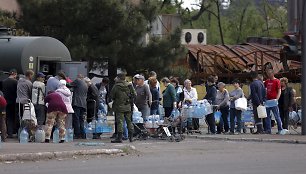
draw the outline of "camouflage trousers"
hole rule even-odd
[[[47,114],[45,129],[45,134],[46,139],[50,139],[53,126],[54,126],[55,122],[57,123],[57,126],[59,130],[59,136],[61,140],[64,140],[65,138],[65,118],[67,114],[66,114],[62,112],[57,111],[48,113]]]
[[[132,118],[132,113],[130,112],[117,112],[116,115],[117,119],[116,117],[117,124],[116,122],[117,125],[118,133],[123,133],[123,127],[124,119],[125,119],[127,124],[129,135],[132,135],[134,130],[134,128],[131,120]]]

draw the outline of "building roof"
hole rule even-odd
[[[276,72],[279,73],[284,71],[283,65],[281,61],[281,53],[282,45],[265,45],[254,43],[244,43],[246,44],[234,45],[186,45],[188,52],[188,61],[191,62],[191,61],[196,62],[199,67],[197,67],[197,71],[207,75],[214,74],[234,74],[253,71],[261,71],[266,64],[271,64]],[[287,61],[290,70],[294,70],[301,69],[301,62],[293,61]]]

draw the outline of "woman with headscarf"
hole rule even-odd
[[[70,90],[66,87],[66,80],[60,80],[59,87],[56,91],[61,97],[66,106],[68,113],[66,118],[66,122],[65,122],[67,126],[65,127],[68,128],[72,128],[72,115],[74,112],[73,108],[72,107],[72,94]]]

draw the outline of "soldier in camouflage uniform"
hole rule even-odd
[[[132,85],[125,80],[126,76],[126,72],[121,72],[117,77],[116,82],[114,86],[111,91],[110,96],[113,101],[113,109],[117,118],[116,117],[117,123],[116,121],[118,132],[117,138],[114,140],[110,142],[115,143],[122,143],[123,125],[124,119],[126,120],[128,128],[129,139],[131,143],[132,142],[133,134],[133,126],[131,121],[132,117],[132,109],[131,105],[133,102],[133,98],[135,98],[136,94],[136,93]]]

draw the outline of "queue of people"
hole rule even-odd
[[[31,101],[34,106],[38,125],[45,125],[46,138],[46,142],[50,142],[50,138],[52,129],[55,125],[59,128],[60,142],[64,142],[65,131],[67,127],[74,128],[74,137],[82,139],[85,138],[84,121],[90,122],[99,111],[106,115],[108,110],[108,103],[112,102],[112,109],[115,113],[115,130],[113,143],[121,143],[122,140],[129,139],[132,143],[134,130],[131,122],[134,105],[138,108],[144,118],[150,115],[161,115],[160,105],[161,101],[164,111],[164,117],[169,118],[173,110],[182,108],[183,105],[192,105],[199,100],[196,88],[192,87],[192,83],[190,79],[185,79],[183,87],[179,84],[178,78],[173,78],[163,77],[161,82],[165,88],[162,92],[157,78],[157,74],[154,71],[150,72],[150,76],[147,81],[143,75],[137,74],[133,77],[133,81],[129,84],[126,80],[126,71],[119,73],[115,80],[115,84],[110,91],[108,85],[109,79],[105,78],[99,83],[94,85],[89,78],[79,74],[76,79],[68,84],[68,79],[63,72],[59,72],[55,77],[49,77],[45,80],[45,76],[42,72],[37,73],[35,81],[32,83],[34,76],[34,72],[29,70],[17,80],[17,74],[16,70],[11,70],[10,75],[7,79],[3,81],[3,90],[0,94],[6,101],[5,108],[0,107],[2,116],[0,124],[3,142],[7,137],[12,138],[17,133],[19,126],[19,119],[18,114],[22,116],[24,105]],[[288,86],[288,78],[276,79],[272,70],[266,70],[267,78],[264,82],[261,75],[254,72],[250,73],[253,81],[250,85],[250,94],[248,98],[252,102],[255,125],[257,129],[256,134],[271,134],[271,111],[277,123],[278,133],[284,129],[288,129],[289,119],[289,112],[293,110],[294,104],[294,90]],[[224,82],[218,82],[218,76],[209,76],[205,84],[206,92],[204,97],[213,107],[213,113],[206,115],[205,120],[208,126],[208,134],[220,134],[222,133],[236,135],[241,133],[241,123],[242,111],[235,107],[235,101],[246,97],[241,87],[241,84],[237,79],[232,82],[234,88],[231,92],[227,90]],[[278,100],[278,105],[267,108],[267,118],[263,119],[259,118],[256,108],[261,105],[267,100]],[[188,121],[187,129],[195,130],[199,130],[200,126],[198,118],[194,118]],[[220,122],[216,125],[214,113],[219,110],[221,114]],[[84,120],[84,116],[87,111],[87,120]],[[6,117],[2,115],[6,112]],[[174,129],[170,132],[175,133]]]

